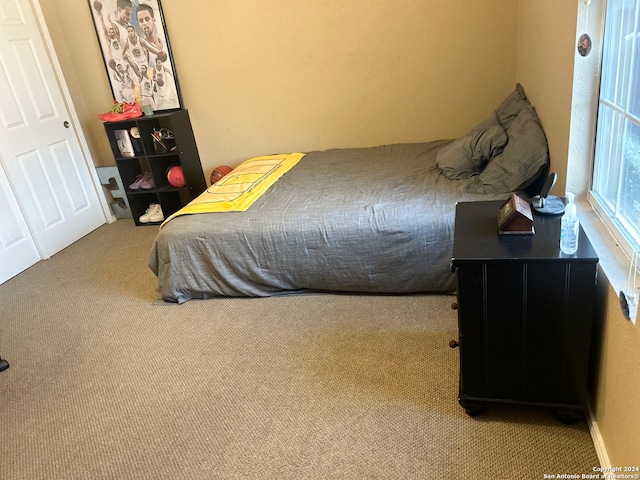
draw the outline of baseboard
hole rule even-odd
[[[609,459],[603,439],[601,435],[592,409],[590,403],[587,403],[587,423],[601,467],[606,468],[611,468],[611,463]]]

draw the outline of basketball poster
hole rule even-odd
[[[97,35],[115,102],[137,103],[144,110],[162,111],[183,108],[174,64],[161,6],[159,0],[88,0]]]

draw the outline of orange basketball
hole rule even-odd
[[[212,172],[210,178],[211,184],[214,184],[232,171],[232,168],[228,166],[217,166]]]

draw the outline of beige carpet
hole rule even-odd
[[[469,418],[457,403],[458,352],[447,345],[456,335],[456,317],[450,296],[381,296],[325,295],[291,296],[256,299],[220,299],[172,305],[158,303],[155,278],[145,264],[156,227],[134,227],[132,221],[124,220],[102,227],[49,260],[40,263],[0,286],[0,355],[12,365],[0,375],[0,479],[308,479],[316,478],[355,479],[542,479],[544,474],[588,474],[599,463],[585,421],[566,427],[545,409],[491,405],[480,417]]]

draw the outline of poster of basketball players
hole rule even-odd
[[[114,100],[120,102],[137,103],[145,112],[169,110],[182,108],[180,92],[161,7],[159,0],[89,0],[95,27],[112,89]]]

